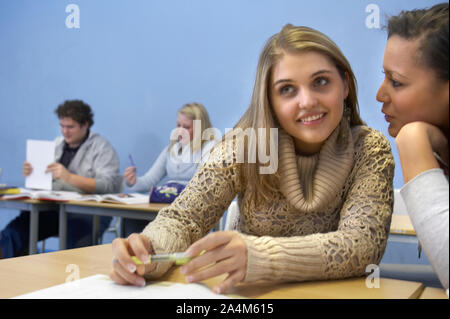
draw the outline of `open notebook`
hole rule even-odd
[[[1,197],[8,200],[16,199],[33,199],[62,202],[71,201],[85,201],[108,202],[112,203],[135,204],[144,204],[149,203],[149,195],[142,194],[138,193],[122,194],[80,194],[75,192],[63,191],[31,190],[33,189],[20,188],[19,191],[14,194],[6,194]]]
[[[59,285],[18,296],[12,299],[218,299],[231,298],[227,296],[215,294],[210,288],[202,284],[196,283],[187,284],[168,282],[149,282],[145,287],[127,286],[119,285],[115,283],[106,275],[100,274],[69,282]]]

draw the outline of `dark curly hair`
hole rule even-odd
[[[81,125],[88,123],[89,129],[94,123],[93,116],[94,116],[90,106],[82,101],[80,100],[67,100],[58,106],[55,110],[55,114],[60,118],[68,117],[79,123]]]
[[[434,70],[438,78],[444,81],[449,81],[449,3],[441,3],[427,9],[419,9],[408,11],[402,11],[399,15],[391,17],[388,22],[387,31],[388,29],[388,39],[395,34],[405,39],[410,40],[420,39],[420,45],[418,51],[418,60],[426,66]]]

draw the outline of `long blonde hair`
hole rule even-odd
[[[201,126],[200,139],[201,137],[201,143],[194,143],[191,141],[189,145],[194,152],[199,149],[194,149],[198,145],[201,149],[204,143],[208,141],[207,139],[203,139],[203,133],[208,129],[212,127],[209,115],[206,109],[203,105],[199,103],[194,102],[192,103],[188,103],[182,106],[177,112],[177,114],[182,114],[188,117],[194,121],[196,120],[200,120]],[[171,139],[169,149],[171,151],[176,141],[177,140]]]
[[[348,61],[334,42],[319,31],[306,27],[296,27],[288,24],[283,27],[281,31],[269,38],[259,58],[256,76],[250,106],[233,129],[240,129],[245,130],[249,128],[255,129],[262,128],[266,129],[266,137],[271,134],[267,131],[271,128],[281,128],[271,106],[269,91],[273,66],[287,53],[296,53],[308,51],[313,51],[323,54],[329,58],[337,68],[343,80],[348,76],[349,93],[344,102],[349,111],[348,117],[350,126],[361,125],[365,123],[360,119],[357,97],[357,86],[354,74]],[[243,166],[243,176],[254,201],[259,201],[259,197],[268,198],[272,192],[279,189],[279,177],[277,173],[271,174],[259,174],[261,165],[259,160],[252,164],[248,159],[247,149],[251,149],[248,139],[244,140],[246,159]],[[269,149],[270,139],[266,139],[265,151]]]

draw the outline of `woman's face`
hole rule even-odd
[[[270,87],[271,104],[279,122],[283,129],[294,138],[296,151],[301,154],[313,154],[319,151],[326,140],[340,123],[343,113],[343,103],[348,94],[347,80],[343,80],[334,64],[330,59],[321,53],[313,52],[306,52],[295,54],[284,54],[280,61],[273,66]]]
[[[449,102],[449,87],[448,83],[437,79],[434,71],[424,66],[419,62],[417,50],[419,45],[419,40],[407,40],[399,36],[395,35],[389,38],[386,45],[383,63],[385,78],[378,91],[376,97],[378,101],[383,103],[382,111],[385,115],[385,119],[389,124],[388,131],[391,136],[396,137],[399,131],[405,124],[416,121],[424,121],[436,126],[448,132]]]
[[[178,138],[178,142],[182,143],[183,144],[188,144],[193,138],[193,121],[191,118],[180,112],[179,111],[177,118],[177,125],[178,133],[177,131]]]

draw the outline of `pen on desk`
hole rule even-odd
[[[180,253],[150,255],[149,260],[143,264],[147,264],[151,262],[161,262],[174,261],[176,265],[183,265],[187,263],[191,258],[186,256],[184,252],[178,252]],[[140,260],[140,259],[135,256],[130,257],[136,265],[140,265],[144,263]]]
[[[191,260],[191,257],[186,256],[185,252],[176,252],[178,253],[162,254],[150,255],[149,259],[143,264],[147,264],[151,262],[163,262],[174,261],[176,265],[183,265],[187,263]],[[142,265],[143,263],[138,257],[134,256],[130,257],[136,265]],[[206,251],[202,251],[199,255],[202,255]]]
[[[129,159],[132,167],[133,165],[134,168],[135,173],[136,171],[136,166],[130,153],[129,155]]]

